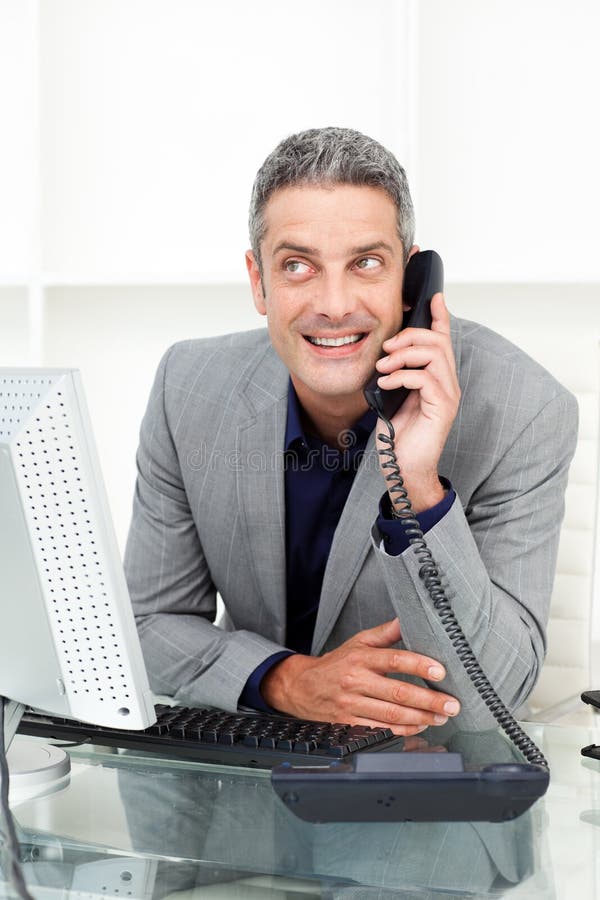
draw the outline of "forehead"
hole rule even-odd
[[[313,245],[329,239],[342,240],[345,236],[354,244],[358,237],[373,240],[385,239],[389,241],[394,238],[401,245],[397,230],[397,211],[394,202],[384,190],[377,187],[342,184],[317,186],[309,184],[283,188],[273,192],[264,209],[265,233],[263,242],[268,248],[285,237],[297,242],[310,239]]]

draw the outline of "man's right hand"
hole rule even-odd
[[[319,657],[294,654],[276,664],[263,678],[260,689],[264,700],[277,711],[305,719],[389,727],[398,735],[413,735],[432,725],[443,725],[449,716],[454,716],[461,710],[458,701],[449,695],[394,678],[386,677],[388,673],[414,675],[428,681],[442,681],[446,672],[437,660],[410,651],[394,649],[393,645],[401,639],[399,619],[394,619],[377,627],[360,632],[337,648]]]

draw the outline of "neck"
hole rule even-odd
[[[348,445],[344,441],[344,432],[351,428],[364,414],[367,410],[368,406],[362,392],[355,394],[337,397],[316,397],[292,377],[292,381],[301,407],[301,412],[304,426],[329,446],[336,449],[344,449]]]

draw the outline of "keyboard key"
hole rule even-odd
[[[335,757],[340,758],[348,754],[347,746],[343,745],[332,745],[327,750],[327,755]]]
[[[293,750],[296,753],[309,753],[314,751],[317,749],[317,745],[316,741],[312,740],[306,741],[299,740],[294,743]]]
[[[149,734],[160,735],[166,734],[169,730],[167,726],[158,722],[148,728],[147,731]]]

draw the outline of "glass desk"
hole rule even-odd
[[[193,900],[220,898],[374,898],[510,897],[515,898],[600,898],[600,763],[580,757],[581,746],[600,742],[600,728],[577,726],[526,725],[550,762],[551,780],[547,795],[526,814],[508,823],[432,823],[312,825],[295,818],[272,791],[268,772],[219,767],[111,752],[99,748],[81,747],[71,750],[72,768],[69,782],[51,795],[28,797],[10,795],[22,848],[27,883],[34,897],[91,898],[98,896]],[[0,883],[0,896],[7,896],[7,888]]]

